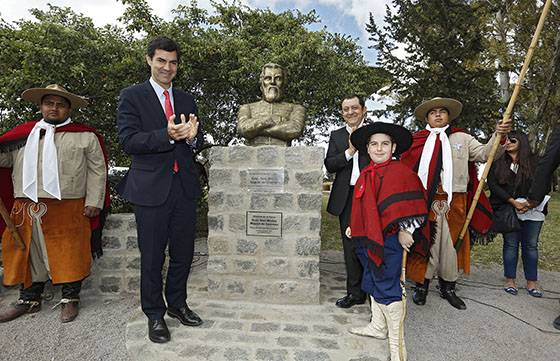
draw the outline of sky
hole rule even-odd
[[[346,34],[358,40],[358,44],[362,47],[365,59],[374,66],[376,54],[374,50],[367,48],[371,44],[368,40],[368,34],[365,29],[366,24],[369,20],[369,14],[372,13],[377,22],[381,21],[385,13],[385,7],[391,0],[239,0],[244,4],[253,8],[268,8],[276,12],[292,9],[298,9],[304,13],[315,9],[321,20],[320,24],[311,29],[316,30],[325,26],[328,31]],[[123,5],[116,0],[97,0],[93,1],[71,0],[0,0],[0,17],[9,22],[21,19],[31,19],[29,8],[47,9],[47,3],[58,6],[68,6],[78,13],[82,13],[92,18],[96,26],[102,26],[108,23],[117,23],[117,19],[122,13],[124,9]],[[147,0],[156,15],[165,19],[171,18],[171,10],[181,3],[188,3],[190,0]],[[210,0],[198,0],[199,7],[211,9]]]

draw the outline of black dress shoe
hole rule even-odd
[[[192,326],[200,326],[203,322],[199,316],[187,306],[184,307],[178,308],[168,307],[167,313],[170,317],[178,319],[183,325]]]
[[[553,322],[553,326],[557,329],[560,330],[560,316],[558,316]]]
[[[148,322],[149,334],[149,338],[152,342],[157,343],[165,343],[170,341],[170,333],[166,324],[163,318],[156,320],[149,320]]]
[[[354,294],[349,294],[337,300],[335,304],[337,307],[344,308],[349,308],[355,305],[360,304],[364,304],[367,297],[363,297],[359,298],[353,295]]]

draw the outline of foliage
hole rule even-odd
[[[484,57],[484,40],[482,36],[486,30],[485,20],[488,15],[487,7],[477,1],[448,0],[444,1],[411,1],[393,0],[396,10],[388,9],[385,19],[386,25],[379,28],[371,14],[367,29],[373,42],[373,47],[378,50],[378,63],[392,75],[392,80],[386,90],[387,94],[394,94],[397,98],[396,104],[388,107],[385,115],[393,113],[396,118],[402,122],[412,117],[415,108],[423,101],[436,96],[452,97],[462,100],[464,107],[463,112],[456,125],[472,129],[490,130],[499,116],[496,87],[492,63]],[[423,120],[414,120],[417,126],[424,127]],[[405,55],[399,55],[399,46],[405,51]]]
[[[319,21],[314,12],[303,14],[297,11],[276,14],[268,10],[254,10],[237,3],[214,3],[215,14],[209,14],[194,2],[176,7],[173,19],[167,21],[154,15],[145,0],[120,0],[126,8],[118,26],[95,27],[91,19],[70,9],[49,5],[48,11],[30,10],[35,19],[11,24],[0,21],[0,130],[4,131],[25,120],[37,118],[36,107],[20,99],[19,95],[27,88],[59,83],[71,91],[89,98],[91,106],[73,114],[73,119],[93,125],[103,133],[109,146],[111,160],[114,165],[127,166],[128,160],[118,145],[115,124],[118,95],[121,89],[146,80],[149,75],[144,58],[144,50],[150,39],[157,35],[166,35],[176,40],[182,47],[181,64],[174,85],[193,93],[199,105],[199,116],[205,131],[219,144],[228,144],[236,135],[236,115],[240,104],[256,101],[260,94],[258,79],[260,68],[266,62],[278,62],[289,70],[288,101],[301,103],[308,108],[308,121],[303,142],[312,143],[315,135],[326,131],[337,117],[341,97],[346,93],[354,92],[368,95],[376,91],[383,82],[382,72],[367,65],[355,40],[341,34],[332,34],[325,30],[315,31],[308,30],[308,26]]]
[[[36,106],[21,99],[19,95],[27,88],[44,86],[54,83],[58,83],[71,91],[90,98],[90,106],[72,114],[73,119],[93,125],[104,135],[113,161],[118,163],[120,154],[115,129],[115,111],[119,89],[141,79],[138,75],[141,68],[140,53],[131,47],[132,39],[116,27],[96,28],[89,18],[73,13],[70,9],[51,6],[49,11],[31,10],[37,21],[22,21],[12,25],[1,21],[0,26],[0,114],[0,129],[4,131],[23,121],[40,118]]]
[[[537,150],[542,148],[546,144],[543,140],[549,132],[552,126],[559,121],[560,94],[557,90],[560,78],[560,33],[558,29],[560,25],[560,11],[557,5],[553,4],[544,26],[516,105],[516,118],[518,127],[528,132]],[[492,31],[488,39],[487,51],[492,58],[499,59],[502,64],[503,69],[516,77],[519,73],[542,11],[542,6],[533,1],[525,0],[492,1],[496,14],[498,11],[504,20],[500,21],[500,17],[493,17],[491,23]],[[499,31],[508,34],[504,37],[496,36]]]
[[[456,124],[474,131],[481,130],[487,135],[493,130],[496,120],[500,119],[510,97],[500,100],[500,91],[504,90],[510,94],[521,68],[542,9],[542,3],[528,0],[489,1],[473,0],[438,0],[418,1],[392,0],[393,10],[388,9],[385,19],[386,25],[380,28],[371,15],[367,29],[371,36],[372,46],[379,51],[378,61],[380,66],[389,71],[392,79],[384,92],[396,98],[396,103],[385,110],[385,115],[392,115],[402,122],[412,117],[414,108],[424,100],[436,96],[449,96],[461,100],[464,105],[463,113]],[[541,140],[545,138],[551,126],[559,120],[560,94],[557,90],[560,73],[560,32],[560,13],[557,4],[553,4],[514,110],[516,127],[527,130],[537,146],[545,144]],[[497,75],[505,75],[505,89],[500,89]],[[421,121],[416,120],[416,126],[424,127]]]

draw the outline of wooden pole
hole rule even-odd
[[[403,249],[402,266],[401,272],[401,276],[400,280],[402,284],[404,291],[404,287],[406,280],[406,270],[407,256],[408,252],[407,251]]]
[[[552,0],[547,0],[545,4],[526,56],[519,76],[515,85],[513,93],[510,99],[506,110],[500,123],[503,123],[510,120],[513,109],[521,88],[521,85],[527,72],[530,63],[546,18],[551,8]],[[497,134],[489,155],[479,184],[474,197],[465,222],[461,231],[456,245],[456,249],[459,249],[463,241],[477,204],[485,183],[499,145],[501,142],[501,134]]]
[[[10,217],[9,213],[4,204],[4,203],[0,197],[0,214],[6,225],[9,231],[11,232],[16,244],[20,249],[25,250],[25,245]]]
[[[405,283],[406,285],[406,270],[407,256],[408,252],[403,248],[402,266],[401,271],[401,276],[400,281],[402,289],[402,303],[403,313],[400,321],[399,334],[399,359],[404,361],[404,323],[406,316],[407,306]]]

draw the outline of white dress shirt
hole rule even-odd
[[[349,159],[353,159],[353,165],[350,183],[351,186],[354,186],[360,174],[359,161],[359,152],[357,151],[356,150],[352,157],[349,153],[349,152],[348,148],[345,152],[346,160],[349,161],[351,160]],[[351,126],[346,125],[346,130],[347,130],[350,135],[352,131],[352,130]],[[362,127],[364,123],[364,119],[359,125],[358,128]]]

